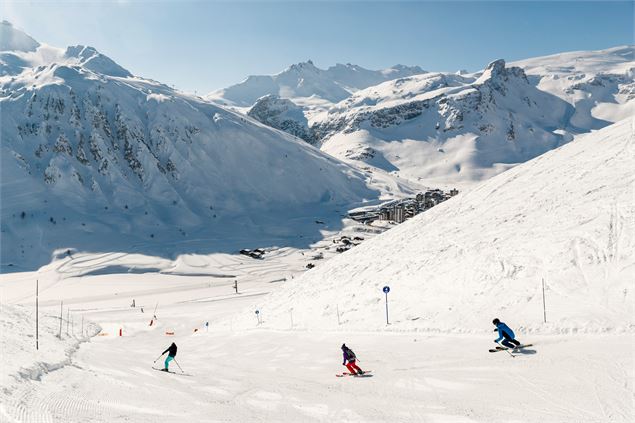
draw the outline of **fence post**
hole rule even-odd
[[[545,285],[544,276],[542,279],[542,290],[543,308],[543,318],[545,324],[547,322],[546,315],[546,308],[545,289]]]
[[[60,307],[60,322],[59,333],[58,337],[61,341],[62,328],[63,316],[63,300],[61,300]]]

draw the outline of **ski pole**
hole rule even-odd
[[[154,360],[154,363],[156,363],[156,361],[157,361],[164,355],[162,354],[158,357],[156,357],[158,358]]]
[[[178,363],[174,357],[173,359],[174,361],[177,365],[181,371],[183,374],[184,372],[181,367]]]

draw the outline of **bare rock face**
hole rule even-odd
[[[283,131],[302,139],[311,144],[315,144],[315,137],[309,128],[307,120],[301,108],[288,99],[283,99],[278,96],[272,95],[267,95],[257,100],[247,113],[251,117],[266,125]]]

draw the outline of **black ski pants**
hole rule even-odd
[[[506,333],[503,333],[504,339],[501,343],[503,345],[509,348],[513,348],[518,346],[522,344],[518,341],[509,337]]]

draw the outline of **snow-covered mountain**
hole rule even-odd
[[[316,118],[312,128],[324,151],[342,159],[360,162],[397,173],[409,179],[431,181],[441,184],[458,183],[485,179],[514,165],[531,159],[570,140],[570,136],[561,129],[566,128],[570,105],[556,96],[543,92],[530,83],[521,68],[506,66],[504,60],[496,60],[480,73],[469,75],[431,73],[398,79],[359,91]]]
[[[209,94],[207,98],[229,105],[243,107],[250,107],[261,97],[268,95],[273,95],[288,99],[301,98],[312,98],[317,102],[335,103],[349,97],[352,92],[392,79],[423,73],[422,69],[417,66],[411,67],[399,65],[386,69],[375,71],[351,64],[338,64],[325,70],[318,68],[309,60],[291,66],[278,74],[250,76],[240,83]]]
[[[566,53],[505,64],[504,60],[495,60],[482,72],[425,73],[419,68],[398,68],[393,72],[384,72],[381,77],[361,77],[366,73],[351,65],[339,65],[322,72],[309,62],[295,65],[278,75],[242,83],[227,89],[232,104],[247,105],[256,98],[255,92],[265,95],[249,109],[242,109],[261,122],[300,137],[329,153],[358,167],[380,169],[410,180],[432,185],[469,185],[488,178],[571,140],[574,135],[601,128],[635,113],[635,65],[632,45],[604,50]],[[291,81],[284,86],[302,87],[289,89],[277,86],[277,79]],[[237,94],[241,90],[254,94],[250,97]],[[350,73],[364,82],[349,80]],[[215,94],[221,99],[223,91]],[[337,90],[344,86],[346,93]]]
[[[337,220],[340,206],[377,196],[366,185],[362,174],[294,137],[260,124],[245,116],[176,91],[160,83],[135,76],[91,47],[74,46],[64,50],[25,42],[31,38],[5,23],[1,30],[17,42],[4,45],[12,49],[15,43],[22,49],[2,52],[0,86],[1,132],[1,182],[2,258],[3,271],[48,263],[53,250],[72,248],[93,251],[140,251],[171,255],[196,249],[233,251],[242,245],[223,244],[221,237],[240,226],[243,239],[287,240],[291,245],[304,235],[319,235],[318,228],[303,228],[289,222],[318,217]]]
[[[336,157],[357,161],[394,171],[403,177],[434,183],[468,184],[485,179],[571,140],[573,135],[600,128],[632,114],[635,105],[633,47],[622,47],[602,51],[569,53],[519,62],[514,66],[506,65],[501,59],[492,63],[482,72],[459,75],[455,74],[431,73],[391,81],[360,91],[320,115],[314,116],[311,127],[314,137],[322,143],[322,149]]]
[[[491,327],[491,318],[498,317],[523,330],[580,331],[632,330],[634,326],[635,212],[634,194],[635,182],[635,124],[631,118],[590,134],[510,170],[315,268],[273,295],[260,310],[268,326],[287,327],[290,308],[296,327],[313,329],[338,328],[338,320],[345,329],[385,328],[383,285],[389,285],[390,327],[399,330],[484,331]],[[542,282],[544,278],[547,324],[543,324]]]

